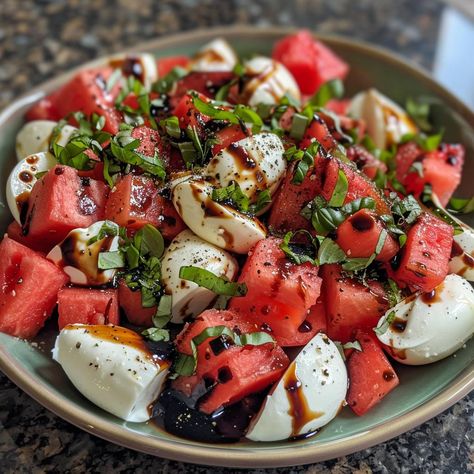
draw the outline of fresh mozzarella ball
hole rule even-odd
[[[391,323],[387,331],[377,337],[385,346],[394,359],[404,364],[411,365],[422,365],[438,361],[449,356],[461,347],[472,335],[474,331],[474,290],[466,280],[457,275],[448,275],[443,282],[431,293],[413,295],[400,302],[383,316],[379,322],[380,327],[384,322],[387,315],[394,311],[396,315],[395,321]]]
[[[232,144],[218,153],[210,162],[205,171],[205,175],[212,177],[222,187],[226,187],[233,181],[237,182],[244,193],[250,198],[251,202],[255,202],[260,191],[268,189],[272,195],[277,188],[286,171],[286,161],[283,156],[284,148],[280,138],[276,135],[271,133],[261,133],[241,140]]]
[[[375,89],[371,89],[356,95],[352,100],[348,113],[355,118],[365,120],[367,127],[367,132],[374,142],[377,148],[384,149],[394,143],[398,143],[405,134],[410,133],[415,133],[419,130],[406,112],[398,105],[390,99]]]
[[[185,230],[176,236],[164,254],[162,262],[162,281],[166,293],[172,295],[172,322],[182,323],[186,316],[196,316],[209,306],[216,297],[215,293],[190,281],[180,279],[179,274],[181,266],[192,266],[205,269],[220,277],[224,277],[230,280],[234,279],[238,271],[238,265],[234,258],[227,252],[201,239],[189,230]]]
[[[6,195],[9,208],[15,220],[21,224],[20,219],[20,212],[22,205],[26,202],[37,179],[36,177],[37,173],[45,172],[53,168],[57,162],[51,154],[44,152],[28,156],[17,163],[11,172],[7,181],[6,188]]]
[[[108,227],[114,228],[118,234],[119,226],[111,221],[99,221],[86,228],[79,228],[72,230],[62,242],[54,247],[48,254],[47,258],[54,262],[58,266],[62,267],[64,272],[70,277],[70,282],[77,285],[98,286],[109,283],[113,278],[117,269],[102,270],[98,268],[98,263],[99,253],[117,251],[119,247],[119,236],[108,236],[89,244],[90,239],[97,237],[103,226],[106,223]]]
[[[325,425],[335,417],[343,404],[347,389],[347,371],[343,360],[335,344],[323,334],[319,333],[306,345],[286,371],[281,379],[267,397],[259,413],[252,422],[248,431],[246,437],[255,441],[275,441],[303,435],[314,431]]]
[[[158,80],[159,76],[156,59],[152,54],[146,53],[136,54],[123,56],[121,55],[114,57],[110,60],[111,66],[122,70],[124,77],[133,76],[140,80],[147,91],[150,91],[152,84]]]
[[[232,71],[238,61],[238,58],[233,48],[229,44],[228,42],[221,38],[217,38],[204,46],[199,51],[194,57],[191,63],[191,70],[200,72],[227,71]]]
[[[192,179],[182,180],[172,188],[172,199],[177,212],[189,228],[197,235],[203,239],[221,248],[245,255],[258,241],[266,237],[266,230],[259,220],[244,214],[227,205],[212,200],[212,185],[201,179]]]
[[[25,124],[17,135],[16,140],[16,152],[18,161],[19,161],[30,155],[37,154],[43,152],[48,152],[49,148],[49,143],[53,130],[58,124],[57,122],[46,120],[35,120]],[[70,125],[64,125],[58,135],[56,143],[63,147],[67,144],[73,133],[79,129]]]
[[[276,104],[287,94],[298,100],[302,97],[297,84],[293,77],[284,65],[270,58],[261,56],[258,56],[253,58],[245,63],[245,72],[249,79],[245,85],[242,94],[242,101],[251,106],[255,106],[260,103],[271,104]]]
[[[87,325],[76,324],[66,326],[57,337],[53,351],[53,359],[59,363],[75,387],[94,404],[118,417],[131,422],[143,422],[150,419],[149,407],[158,397],[168,373],[169,362],[159,359],[149,351],[142,339],[137,333],[122,327],[110,325]]]

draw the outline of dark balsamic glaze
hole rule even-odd
[[[290,406],[289,413],[292,418],[292,435],[296,436],[306,424],[313,420],[323,416],[323,412],[316,412],[310,409],[306,398],[302,390],[302,385],[296,374],[296,364],[292,363],[285,373],[283,381]]]
[[[266,392],[259,393],[248,396],[236,403],[216,411],[210,415],[200,412],[197,408],[198,399],[187,397],[182,393],[172,388],[168,388],[162,392],[152,410],[152,421],[161,428],[174,435],[192,440],[211,443],[228,443],[237,442],[244,436],[251,419],[258,412]],[[199,396],[206,393],[206,387],[202,386]]]
[[[395,319],[390,325],[390,327],[394,332],[401,333],[405,331],[407,323],[408,322],[400,318],[395,318]]]

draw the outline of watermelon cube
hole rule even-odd
[[[121,279],[118,289],[118,297],[120,306],[124,312],[129,322],[134,325],[148,327],[152,326],[152,318],[156,311],[156,306],[147,308],[142,306],[141,297],[141,291],[139,290],[134,291],[129,288],[125,282]]]
[[[63,288],[58,295],[58,311],[59,315],[58,324],[60,330],[69,324],[111,324],[118,325],[120,319],[118,301],[118,291],[114,289],[101,290],[97,289],[75,288]]]
[[[67,275],[48,260],[38,253],[6,236],[0,244],[0,331],[18,337],[29,339],[35,336],[43,326],[46,320],[51,314],[56,304],[58,291],[69,281]]]
[[[63,240],[72,229],[89,226],[95,222],[103,219],[108,187],[104,183],[88,178],[82,178],[78,176],[77,170],[67,166],[57,165],[41,179],[35,183],[30,196],[28,210],[23,228],[23,233],[33,239],[37,239],[53,246]]]
[[[298,335],[300,327],[307,317],[309,309],[315,304],[320,292],[321,280],[318,276],[318,267],[308,263],[297,265],[288,260],[280,247],[281,239],[275,238],[268,238],[259,241],[250,253],[240,275],[239,282],[246,283],[248,290],[246,295],[241,297],[234,297],[230,300],[229,308],[245,315],[257,323],[261,330],[270,332],[279,344],[287,346],[298,345]]]

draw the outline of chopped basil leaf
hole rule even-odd
[[[179,273],[179,277],[186,280],[191,281],[202,287],[206,288],[219,295],[236,296],[244,296],[247,292],[247,286],[243,283],[232,282],[220,277],[205,269],[192,266],[182,266]]]
[[[172,307],[172,299],[171,295],[162,295],[158,304],[156,312],[152,319],[153,323],[155,327],[161,329],[165,327],[171,319],[172,313],[171,315]]]
[[[176,139],[182,138],[181,137],[181,130],[178,117],[174,116],[172,116],[167,118],[160,121],[160,126],[163,127],[168,135]]]
[[[414,162],[410,167],[408,171],[411,172],[415,172],[421,177],[425,176],[424,175],[423,164],[422,162]]]
[[[318,242],[307,230],[300,230],[295,232],[287,232],[284,237],[282,243],[280,244],[280,248],[289,260],[298,265],[309,262],[314,265],[318,264],[316,256],[317,252]],[[310,246],[292,243],[291,240],[296,234],[305,234],[310,242]]]
[[[125,266],[125,260],[121,251],[111,251],[109,252],[100,252],[98,255],[98,268],[102,270],[121,268]]]
[[[329,201],[329,206],[334,207],[341,207],[344,203],[347,194],[348,188],[348,180],[343,170],[340,169],[338,173],[338,178],[334,189],[331,197]]]
[[[113,72],[109,77],[106,82],[105,89],[107,92],[111,92],[114,87],[117,83],[122,77],[122,70],[118,68],[113,71]]]
[[[431,131],[432,126],[429,120],[430,110],[430,105],[425,102],[417,102],[410,98],[406,102],[405,108],[409,116],[413,119],[415,123],[422,131],[427,132]]]
[[[88,246],[108,236],[115,236],[119,235],[119,226],[114,222],[106,220],[102,225],[97,234],[89,239],[86,245]]]
[[[166,342],[170,340],[170,335],[168,330],[155,327],[145,329],[141,334],[146,337],[152,341],[157,342],[164,341]]]
[[[389,278],[388,279],[384,285],[389,302],[389,307],[393,307],[394,306],[400,302],[402,298],[400,289],[395,281]]]
[[[449,202],[449,210],[456,213],[465,214],[469,213],[474,212],[474,197],[469,199],[459,198],[451,198]]]
[[[343,82],[339,79],[335,79],[327,82],[322,85],[318,90],[311,98],[308,103],[314,106],[319,107],[323,107],[332,99],[339,99],[343,97],[344,93],[344,86]]]
[[[433,135],[427,135],[423,133],[415,134],[411,133],[403,135],[400,142],[403,143],[411,142],[412,141],[419,145],[424,151],[429,152],[438,149],[443,137],[443,131]]]
[[[174,84],[180,79],[188,74],[186,70],[180,67],[174,67],[168,74],[163,77],[158,79],[152,86],[152,90],[160,94],[164,94],[170,92]]]
[[[139,234],[137,234],[141,237],[140,246],[140,254],[149,254],[152,256],[159,258],[163,255],[164,249],[164,241],[163,237],[161,233],[157,228],[150,224],[146,224],[146,225],[142,227]]]
[[[188,169],[192,168],[197,161],[198,154],[194,146],[193,142],[183,142],[178,144],[178,147],[181,153],[183,159]]]
[[[290,136],[298,141],[302,139],[305,133],[308,123],[308,118],[304,115],[297,113],[295,113],[292,118],[291,130],[290,131]]]
[[[272,202],[271,195],[269,189],[266,189],[259,192],[256,203],[249,206],[249,212],[253,214],[256,214],[262,210]]]
[[[288,149],[284,154],[284,156],[289,162],[293,161],[297,161],[298,163],[295,169],[292,181],[292,184],[301,184],[306,176],[309,170],[314,164],[314,158],[319,151],[320,145],[317,141],[313,141],[306,150],[300,150],[293,146]]]
[[[320,245],[318,253],[319,265],[327,264],[340,263],[346,260],[346,254],[337,243],[333,240],[329,238],[324,238]]]
[[[230,205],[243,212],[247,212],[249,209],[249,198],[244,194],[239,185],[236,181],[232,181],[230,185],[226,187],[213,189],[211,197],[212,201],[226,203]]]
[[[395,311],[391,311],[386,317],[382,324],[379,323],[378,327],[373,328],[374,332],[378,335],[383,335],[389,329],[390,325],[391,324],[392,324],[396,317],[396,315]]]

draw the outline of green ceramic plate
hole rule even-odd
[[[0,334],[0,369],[22,389],[50,410],[86,431],[121,445],[163,457],[205,464],[239,467],[267,467],[295,465],[319,461],[351,453],[389,439],[418,425],[452,405],[474,388],[474,339],[456,354],[438,363],[423,367],[395,367],[400,376],[400,386],[366,416],[359,418],[346,409],[316,436],[305,441],[293,442],[263,443],[242,442],[229,445],[211,445],[179,439],[160,430],[153,425],[127,423],[93,406],[75,390],[60,368],[50,357],[51,342],[54,338],[54,329],[45,329],[34,345]],[[467,149],[468,160],[459,194],[471,194],[474,175],[474,116],[472,112],[432,80],[426,74],[387,52],[349,40],[330,38],[322,38],[351,65],[351,72],[347,82],[349,94],[373,86],[401,103],[408,97],[427,95],[438,101],[433,110],[436,124],[445,126],[447,140],[464,143]],[[290,31],[281,28],[261,30],[247,26],[194,32],[158,40],[139,47],[135,51],[149,51],[158,55],[191,54],[203,44],[216,36],[225,36],[241,54],[261,53],[268,54],[274,42]],[[9,171],[15,162],[14,151],[15,136],[22,123],[24,112],[31,104],[63,83],[70,74],[66,74],[37,88],[15,102],[0,115],[1,201],[5,202],[4,190]],[[0,223],[4,230],[11,219],[8,210],[2,207],[0,211]]]

